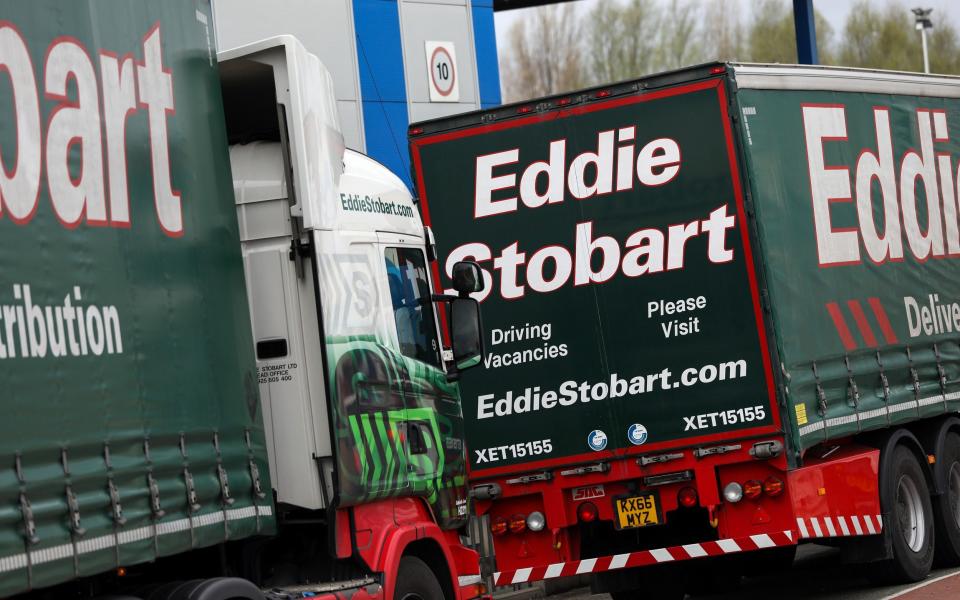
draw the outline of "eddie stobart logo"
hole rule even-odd
[[[590,432],[587,437],[587,443],[590,448],[595,451],[600,451],[606,448],[608,439],[606,433],[603,431],[598,429]]]
[[[159,227],[169,237],[181,237],[184,229],[180,193],[172,188],[167,125],[168,116],[175,112],[172,72],[163,65],[160,25],[154,26],[143,39],[139,59],[103,49],[92,53],[73,38],[57,37],[46,50],[44,60],[36,73],[24,37],[12,24],[0,21],[0,69],[8,75],[0,79],[5,95],[12,99],[12,111],[3,118],[12,118],[13,143],[3,146],[0,173],[0,217],[23,227],[32,221],[39,207],[41,184],[46,183],[50,209],[64,228],[73,229],[79,226],[128,228],[132,225],[128,185],[128,159],[146,162],[152,175],[153,202]],[[143,121],[149,129],[149,152],[128,149],[126,131],[129,122]],[[55,103],[47,116],[40,115],[40,96]],[[78,169],[72,169],[70,155],[79,154]]]
[[[951,155],[941,146],[950,141],[946,111],[917,109],[913,118],[919,139],[919,149],[910,149],[895,158],[890,119],[890,107],[874,106],[872,118],[876,141],[875,147],[857,149],[848,142],[846,106],[809,104],[801,106],[813,209],[813,223],[820,266],[858,265],[866,259],[877,264],[901,261],[908,252],[917,260],[960,256],[960,230],[958,226],[957,187]],[[835,226],[831,210],[832,202],[852,202],[856,205],[856,225],[852,227]],[[834,164],[827,160],[827,148],[844,147],[845,154],[858,155],[855,165]],[[873,217],[877,187],[883,216],[881,220]]]
[[[727,232],[735,227],[735,209],[723,199],[709,201],[701,217],[660,228],[640,227],[623,241],[597,232],[592,221],[577,222],[568,239],[572,238],[572,246],[553,244],[540,248],[523,248],[519,240],[496,252],[483,242],[470,242],[453,249],[446,258],[445,267],[448,278],[456,261],[475,260],[483,269],[485,289],[473,296],[481,301],[496,290],[503,299],[518,299],[529,293],[551,293],[565,286],[601,284],[618,275],[633,278],[684,268],[687,243],[698,236],[707,237],[707,257],[711,263],[726,263],[734,260],[734,250],[727,245]],[[563,202],[577,202],[593,198],[604,202],[609,194],[647,188],[652,189],[670,185],[682,170],[682,151],[677,141],[667,137],[657,138],[640,145],[636,139],[637,127],[628,123],[616,129],[597,132],[595,149],[569,157],[566,139],[551,141],[547,147],[524,149],[526,165],[519,164],[520,148],[513,148],[475,157],[473,168],[475,177],[473,215],[475,219],[500,219],[518,211],[528,211]],[[494,273],[499,273],[499,285],[493,285]]]
[[[415,213],[412,207],[392,201],[383,201],[379,196],[375,197],[352,193],[340,193],[341,206],[344,210],[358,212],[400,216],[410,218],[414,217]]]

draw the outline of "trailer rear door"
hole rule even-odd
[[[713,78],[660,89],[619,93],[590,92],[565,99],[547,99],[527,107],[498,109],[474,118],[471,127],[454,118],[446,129],[435,122],[412,127],[411,147],[424,221],[436,231],[440,282],[450,288],[449,270],[456,260],[473,259],[486,271],[487,287],[481,294],[488,355],[484,367],[463,375],[463,402],[473,475],[505,473],[649,452],[665,448],[715,443],[778,430],[771,370],[722,78]]]

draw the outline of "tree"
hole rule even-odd
[[[509,51],[503,55],[501,67],[504,74],[504,96],[507,101],[514,101],[572,90],[584,87],[586,80],[582,64],[580,40],[580,29],[574,6],[569,5],[540,7],[533,12],[533,19],[517,21],[508,32]]]
[[[743,45],[743,27],[739,17],[740,12],[736,0],[713,0],[707,4],[706,8],[703,12],[702,35],[705,57],[709,60],[736,60],[742,56]]]
[[[753,17],[748,28],[745,52],[741,59],[756,62],[768,62],[786,64],[797,63],[796,33],[793,13],[790,4],[777,0],[759,0],[754,6]],[[826,18],[815,10],[815,24],[819,61],[823,64],[829,64],[834,60],[831,51],[833,30]]]
[[[602,84],[714,60],[796,63],[796,39],[791,3],[785,0],[754,0],[748,19],[741,19],[742,5],[738,0],[601,0],[588,14],[572,5],[535,10],[530,18],[515,24],[508,33],[509,45],[501,54],[506,99],[514,100],[558,93],[594,84]],[[917,71],[922,71],[922,51],[912,14],[902,2],[883,0],[858,0],[849,14],[838,43],[834,43],[834,30],[820,13],[815,14],[820,63],[857,67]],[[960,74],[960,35],[947,18],[935,19],[935,29],[927,34],[932,72]]]
[[[860,0],[852,7],[846,23],[839,53],[839,64],[847,66],[883,69],[922,71],[922,57],[913,27],[913,19],[908,10],[898,4],[890,4],[882,11],[874,8],[868,0]]]
[[[960,42],[957,31],[945,22],[936,25],[933,31],[928,33],[928,48],[931,72],[946,74],[960,74]],[[919,33],[915,33],[915,37],[919,37]],[[921,43],[917,40],[917,47]]]
[[[797,62],[796,41],[793,15],[789,4],[776,0],[760,0],[756,6],[753,19],[749,26],[745,45],[748,60],[756,62],[766,62],[792,64]]]
[[[698,29],[695,17],[696,4],[692,1],[672,0],[667,12],[661,19],[660,32],[656,52],[656,65],[662,69],[675,69],[702,61],[703,49],[698,40]]]
[[[589,13],[586,39],[588,40],[587,63],[590,83],[599,84],[637,77],[647,74],[657,65],[658,31],[660,19],[656,5],[650,0],[630,0],[626,3],[601,2]]]

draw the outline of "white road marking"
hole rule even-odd
[[[891,600],[905,595],[911,592],[948,578],[960,575],[960,572],[953,572],[932,579],[926,580],[906,589],[884,597],[878,600]]]

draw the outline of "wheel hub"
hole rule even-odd
[[[898,482],[896,498],[896,517],[900,526],[900,530],[907,545],[914,552],[918,552],[923,548],[925,541],[925,517],[922,506],[922,502],[918,487],[914,481],[907,475],[902,475]],[[956,464],[958,479],[958,491],[960,491],[960,466]],[[957,517],[957,511],[953,512]]]

